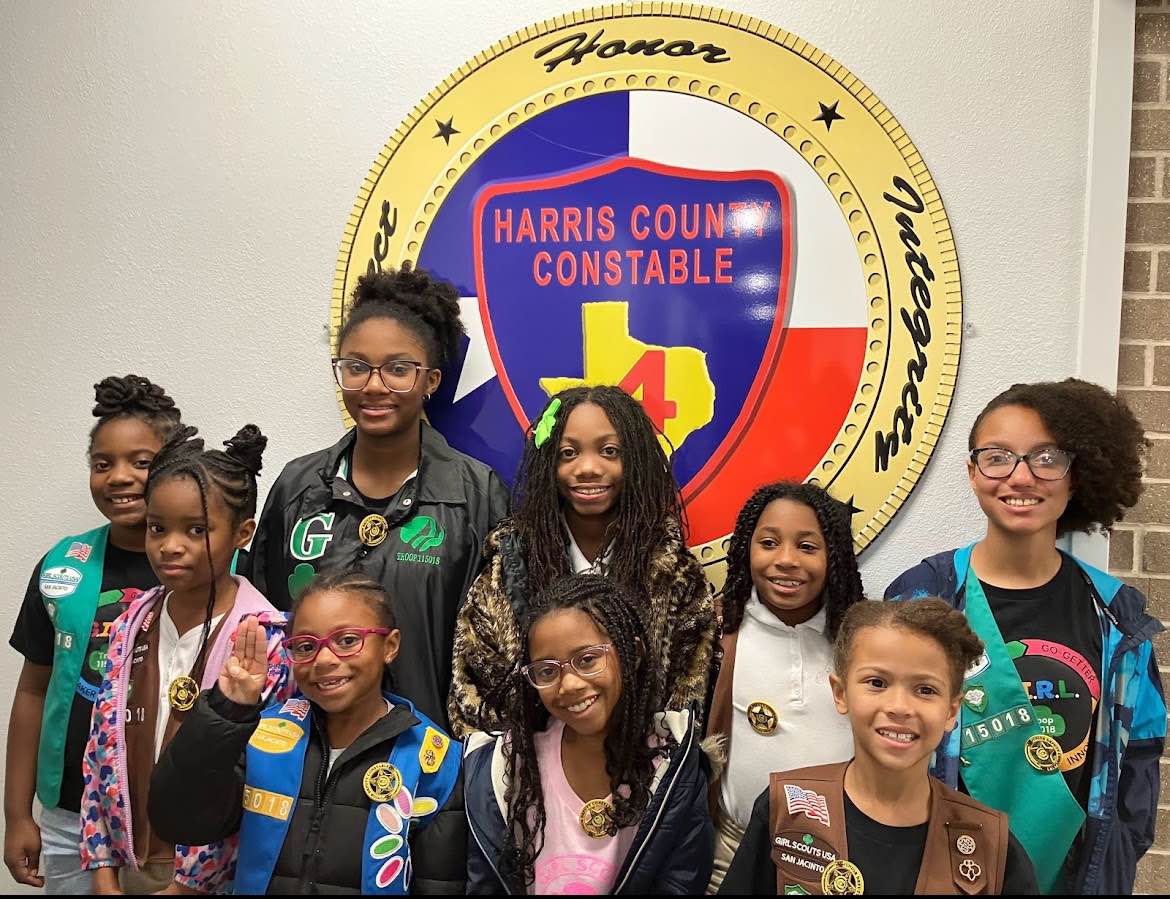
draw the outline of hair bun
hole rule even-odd
[[[94,385],[95,393],[95,405],[92,413],[94,417],[101,418],[134,411],[141,411],[153,414],[170,413],[177,419],[180,413],[174,402],[162,388],[144,377],[128,373],[125,377],[111,376]]]
[[[268,441],[255,424],[246,424],[234,437],[224,443],[226,450],[226,455],[241,465],[254,475],[258,475],[262,469],[262,456]]]

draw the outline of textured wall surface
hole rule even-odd
[[[325,326],[339,238],[362,179],[387,138],[416,102],[463,61],[517,28],[571,8],[558,0],[314,3],[70,5],[11,0],[0,6],[0,286],[6,315],[0,333],[2,397],[0,495],[17,516],[0,534],[1,622],[11,622],[33,565],[52,539],[95,521],[85,484],[84,444],[94,381],[109,373],[143,372],[170,388],[187,417],[215,441],[253,420],[271,437],[262,491],[288,459],[334,441],[341,429],[328,371]],[[901,570],[926,554],[978,537],[981,521],[967,488],[963,462],[966,431],[982,403],[1012,381],[1064,376],[1075,371],[1083,244],[1093,8],[1091,3],[984,3],[857,4],[843,0],[730,0],[727,4],[795,32],[850,67],[899,118],[929,165],[946,205],[959,253],[968,323],[955,402],[934,460],[906,507],[863,558],[867,587],[876,594]],[[0,683],[14,684],[20,661],[11,650],[0,656]],[[0,697],[0,728],[6,728],[9,694]]]
[[[1131,156],[1118,386],[1144,424],[1151,442],[1142,501],[1114,531],[1110,546],[1110,569],[1146,593],[1152,614],[1170,623],[1170,92],[1166,83],[1170,70],[1170,11],[1161,0],[1140,3],[1136,22]],[[1164,757],[1159,822],[1155,844],[1139,868],[1138,890],[1149,893],[1163,893],[1170,889],[1170,770]],[[1170,640],[1164,632],[1156,642],[1165,682],[1170,684]]]

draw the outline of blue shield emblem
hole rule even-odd
[[[495,369],[515,418],[526,428],[553,393],[580,384],[617,384],[638,398],[666,439],[685,500],[698,493],[717,471],[750,422],[779,355],[791,282],[794,219],[788,186],[771,171],[711,172],[678,168],[627,157],[617,157],[563,174],[493,184],[481,190],[473,209],[474,263],[481,318]]]

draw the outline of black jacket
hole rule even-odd
[[[360,566],[384,584],[394,601],[397,622],[402,634],[400,654],[391,666],[392,690],[410,700],[418,709],[448,731],[447,700],[451,679],[451,661],[456,613],[479,569],[482,546],[492,527],[507,513],[508,495],[502,480],[487,466],[451,448],[438,432],[423,422],[419,473],[385,506],[369,507],[350,481],[338,474],[339,466],[348,467],[356,431],[349,431],[335,446],[288,462],[268,495],[243,572],[277,609],[288,610],[294,593],[318,569]],[[386,517],[390,531],[378,546],[365,546],[357,536],[360,522],[373,512]]]
[[[707,804],[708,762],[701,744],[693,706],[691,712],[667,712],[664,718],[678,743],[656,775],[649,805],[615,880],[613,894],[703,894],[710,876],[714,852],[714,831]],[[493,759],[502,752],[503,737],[477,733],[469,739],[463,774],[468,827],[467,894],[497,894],[524,895],[527,889],[518,877],[501,875],[499,860],[510,839],[500,801],[507,784],[493,779]],[[505,769],[501,760],[495,768],[501,775]]]
[[[397,706],[348,746],[327,775],[328,743],[324,733],[324,712],[314,710],[299,794],[268,890],[269,894],[361,894],[363,849],[370,804],[363,787],[363,775],[371,765],[387,760],[394,739],[419,721],[405,706]],[[152,826],[166,842],[199,846],[223,839],[240,830],[246,746],[259,721],[262,706],[244,707],[231,702],[216,688],[202,694],[158,762],[152,776],[148,810]],[[457,786],[446,805],[423,830],[411,829],[409,838],[413,878],[410,892],[422,894],[463,894],[466,862],[466,824],[461,786]]]

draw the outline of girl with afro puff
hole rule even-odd
[[[401,269],[371,272],[359,278],[343,314],[331,373],[354,427],[332,446],[298,457],[285,466],[266,500],[251,548],[249,578],[279,608],[287,611],[317,571],[361,567],[383,585],[396,604],[403,649],[389,668],[390,686],[440,726],[446,725],[446,703],[451,680],[451,653],[456,613],[479,569],[481,555],[488,533],[507,512],[508,494],[503,482],[487,465],[454,449],[426,419],[424,409],[442,382],[444,369],[456,358],[465,331],[460,319],[459,292],[450,284],[405,262]]]
[[[704,698],[715,626],[713,602],[701,567],[684,540],[680,494],[656,429],[638,401],[616,386],[567,388],[549,401],[527,441],[515,491],[513,516],[489,535],[484,566],[458,616],[453,661],[454,676],[449,705],[452,727],[457,735],[499,728],[498,694],[521,657],[521,623],[532,597],[569,573],[600,572],[621,585],[634,598],[646,632],[654,709],[685,709]]]
[[[728,550],[726,579],[721,604],[720,658],[706,734],[726,742],[727,762],[720,778],[713,780],[709,806],[717,824],[711,893],[720,886],[750,820],[754,804],[778,764],[792,768],[846,761],[853,755],[853,741],[848,721],[837,714],[827,679],[832,667],[832,644],[849,607],[864,599],[847,508],[817,485],[785,482],[760,487],[740,510]]]
[[[1151,640],[1162,626],[1146,613],[1146,598],[1132,587],[1058,549],[1057,539],[1072,532],[1108,529],[1138,499],[1145,443],[1139,423],[1121,400],[1097,385],[1071,378],[1061,381],[1014,385],[991,401],[978,416],[969,435],[968,479],[986,519],[986,534],[972,545],[933,556],[898,577],[885,592],[887,600],[940,596],[964,613],[987,650],[966,673],[959,726],[944,737],[935,755],[934,773],[952,787],[959,786],[980,802],[1009,813],[1013,830],[1033,859],[1041,892],[1132,893],[1137,861],[1152,843],[1167,712]]]
[[[9,642],[24,658],[9,718],[5,791],[5,863],[16,882],[46,889],[49,894],[87,893],[90,877],[81,867],[79,811],[83,792],[82,761],[96,697],[102,682],[112,622],[137,598],[159,583],[145,553],[147,527],[144,494],[149,465],[180,421],[180,411],[163,388],[140,375],[108,376],[95,386],[94,425],[88,436],[87,455],[90,491],[103,525],[59,539],[35,567]],[[33,818],[34,793],[42,806],[39,822]]]

